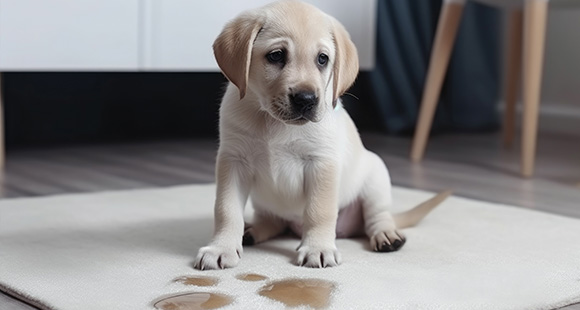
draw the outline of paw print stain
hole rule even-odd
[[[282,303],[287,307],[297,307],[304,306],[315,309],[324,309],[329,306],[331,294],[337,286],[332,282],[320,279],[303,279],[295,278],[271,281],[263,286],[257,294]],[[226,306],[230,304],[234,301],[233,297],[218,293],[196,292],[174,295],[155,302],[154,307],[160,310],[203,310],[218,309]],[[173,281],[190,286],[214,286],[219,282],[218,279],[209,277],[194,277],[189,276],[177,278]],[[268,277],[258,274],[248,273],[236,275],[236,278],[243,281],[257,282],[267,280]]]
[[[316,309],[323,309],[327,308],[330,302],[330,297],[335,288],[335,284],[326,280],[318,279],[287,279],[283,280],[275,281],[264,286],[258,293],[258,294],[283,303],[288,307],[294,307],[305,306]]]
[[[216,278],[211,277],[193,276],[186,276],[175,279],[174,282],[178,282],[184,284],[184,285],[199,286],[205,287],[210,286],[214,286],[218,283],[218,279]]]
[[[189,293],[172,296],[161,300],[155,303],[154,307],[161,310],[208,310],[221,308],[230,304],[233,302],[233,298],[226,295],[214,293],[209,293],[195,292],[193,293]]]
[[[240,274],[235,277],[238,279],[244,281],[255,282],[262,281],[268,279],[268,277],[262,275],[250,273],[246,273],[248,274]]]

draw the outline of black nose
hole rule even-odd
[[[312,109],[318,102],[318,98],[314,92],[298,92],[289,96],[290,101],[294,108],[303,113],[308,111]]]

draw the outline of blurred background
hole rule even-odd
[[[224,81],[213,59],[211,45],[224,23],[243,10],[261,5],[269,1],[221,1],[209,3],[194,1],[117,1],[111,0],[74,3],[69,1],[1,0],[0,5],[0,69],[3,73],[4,122],[7,147],[110,141],[114,140],[212,136],[216,135],[216,113]],[[351,93],[361,99],[351,104],[351,97],[345,97],[348,107],[361,130],[397,134],[410,134],[414,130],[442,0],[391,1],[351,1],[311,1],[340,20],[349,30],[361,53],[362,73]],[[505,12],[497,8],[476,3],[467,3],[434,124],[434,131],[462,131],[499,130],[501,115]],[[580,27],[579,9],[560,5],[555,1],[549,13],[546,41],[546,52],[541,111],[542,117],[559,118],[554,129],[566,129],[559,122],[576,123],[573,119],[580,117],[580,59],[580,39],[575,33]]]
[[[213,181],[213,162],[217,144],[218,108],[226,81],[217,68],[211,46],[225,23],[244,10],[266,4],[268,0],[237,1],[219,0],[209,2],[182,0],[162,1],[146,0],[52,1],[30,0],[0,0],[0,57],[2,116],[7,157],[2,179],[3,196],[9,197],[154,186]],[[520,117],[516,117],[516,135],[512,143],[502,143],[502,123],[505,107],[505,73],[510,64],[523,62],[521,54],[507,58],[509,44],[522,39],[513,36],[511,18],[516,13],[523,14],[524,3],[537,3],[543,0],[516,1],[468,1],[459,5],[457,38],[448,43],[451,49],[450,61],[444,72],[440,95],[430,98],[438,103],[424,157],[413,162],[409,157],[430,64],[445,62],[431,56],[444,5],[442,0],[309,0],[338,19],[346,26],[359,51],[362,68],[358,80],[343,101],[357,125],[367,146],[380,154],[391,168],[395,184],[432,190],[442,187],[456,187],[465,196],[551,210],[554,204],[568,205],[580,190],[578,134],[580,130],[580,6],[573,0],[555,0],[548,3],[545,41],[539,45],[545,48],[540,85],[536,87],[541,95],[539,114],[540,124],[534,179],[521,177]],[[516,115],[521,113],[520,78],[516,83]],[[576,208],[566,207],[561,213],[575,213]]]

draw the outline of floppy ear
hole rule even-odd
[[[247,13],[245,13],[228,23],[217,38],[213,44],[214,54],[217,62],[224,75],[239,89],[240,99],[245,96],[250,66],[253,43],[263,24],[258,16]]]
[[[334,61],[333,83],[334,89],[333,102],[336,102],[337,99],[346,92],[354,82],[359,72],[359,62],[357,50],[348,33],[342,24],[335,19],[331,17],[332,23],[335,47],[336,51],[335,62]]]

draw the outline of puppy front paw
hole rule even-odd
[[[372,236],[370,240],[370,245],[373,250],[377,252],[390,252],[397,251],[402,248],[406,241],[406,239],[404,235],[396,230],[384,230],[386,231],[381,231]]]
[[[298,253],[296,263],[299,266],[314,268],[320,268],[333,267],[338,266],[341,262],[341,258],[339,252],[334,245],[326,247],[318,246],[301,245],[298,249]]]
[[[237,266],[242,254],[242,250],[241,243],[239,246],[223,245],[213,243],[205,247],[200,248],[193,267],[200,270],[207,270],[231,268]]]

